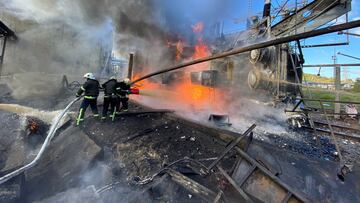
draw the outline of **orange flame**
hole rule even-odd
[[[180,40],[179,40],[176,45],[176,60],[178,61],[182,59],[182,56],[184,48],[183,42]]]
[[[148,80],[143,80],[136,83],[135,87],[141,89],[139,90],[148,89],[158,89],[160,86],[160,84],[152,82]],[[133,80],[137,80],[138,79],[144,75],[149,73],[151,72],[148,70],[152,70],[149,68],[144,68],[143,71],[137,73],[133,75]]]
[[[219,99],[221,100],[220,92],[215,88],[208,87],[191,83],[191,72],[198,72],[206,70],[209,70],[209,63],[202,63],[200,64],[194,65],[185,69],[185,76],[183,80],[178,82],[176,86],[175,85],[175,90],[178,94],[177,101],[181,101],[181,103],[190,105],[196,110],[201,110],[205,108],[217,109],[221,109]],[[193,59],[197,59],[209,56],[210,52],[208,47],[204,41],[201,35],[204,28],[204,23],[200,22],[192,26],[192,28],[194,33],[200,35],[198,38],[197,43],[194,47],[194,52],[191,58]]]
[[[198,43],[199,44],[195,45],[195,51],[193,57],[194,58],[196,59],[199,58],[205,57],[209,55],[209,53],[208,46],[204,43],[202,38],[201,37],[198,39]]]
[[[185,74],[183,78],[178,81],[174,81],[174,84],[170,85],[162,85],[159,83],[155,83],[147,80],[141,81],[136,85],[142,90],[152,90],[155,92],[157,91],[159,94],[154,94],[159,100],[164,99],[171,103],[175,103],[181,106],[190,106],[195,110],[210,109],[218,111],[218,112],[224,110],[225,102],[225,96],[224,92],[216,88],[208,87],[191,83],[191,72],[199,72],[205,70],[209,70],[209,63],[201,63],[184,69]],[[210,52],[208,47],[204,41],[201,35],[204,28],[204,23],[200,22],[192,26],[193,32],[199,36],[197,42],[197,43],[194,47],[194,51],[191,59],[197,59],[209,56]],[[178,61],[182,59],[184,48],[184,41],[179,40],[176,45],[176,60]],[[149,73],[148,68],[142,73],[140,73],[134,76],[134,78],[138,78],[144,74]],[[167,93],[169,94],[166,96],[162,95]],[[161,98],[157,96],[161,95]]]

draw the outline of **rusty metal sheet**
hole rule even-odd
[[[272,180],[259,171],[255,171],[244,184],[244,190],[250,194],[254,195],[255,196],[262,201],[270,203],[276,203],[280,202],[284,199],[288,192],[283,188],[277,184]],[[301,201],[297,201],[295,202],[299,202]]]

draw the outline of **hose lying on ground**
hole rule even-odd
[[[35,166],[38,162],[47,148],[49,146],[50,142],[54,136],[57,129],[58,125],[61,120],[65,115],[72,105],[80,99],[80,97],[79,97],[70,102],[62,112],[58,115],[53,123],[43,144],[35,159],[28,164],[12,172],[1,177],[0,178],[0,185],[6,182],[12,178]]]

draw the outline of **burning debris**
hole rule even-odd
[[[209,118],[209,121],[213,122],[217,125],[222,126],[231,126],[232,124],[230,123],[230,119],[228,115],[223,115],[211,114]]]
[[[39,130],[40,126],[38,123],[33,120],[29,121],[28,122],[27,129],[29,130],[29,134],[31,134],[35,133]]]
[[[41,124],[40,126],[40,121],[38,119],[34,118],[31,118],[27,119],[26,131],[27,130],[28,130],[28,134],[29,136],[34,134],[38,132],[40,130]]]

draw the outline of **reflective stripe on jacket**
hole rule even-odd
[[[97,80],[87,79],[87,80],[80,88],[77,93],[77,96],[79,96],[83,94],[84,93],[86,99],[88,96],[88,99],[94,99],[98,97],[99,95],[99,91],[100,85],[98,81]]]

